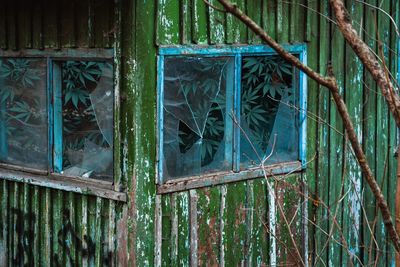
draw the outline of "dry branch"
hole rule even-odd
[[[326,87],[330,90],[332,97],[337,105],[338,111],[343,121],[344,127],[348,135],[348,139],[364,175],[363,176],[367,182],[376,199],[376,202],[382,214],[383,221],[389,237],[393,243],[396,251],[400,252],[400,240],[397,234],[387,202],[382,193],[381,189],[377,183],[368,163],[357,136],[352,122],[348,112],[347,107],[340,93],[337,82],[331,70],[328,77],[323,76],[304,64],[294,56],[288,52],[264,31],[261,27],[245,14],[234,4],[227,0],[217,0],[222,4],[226,11],[232,14],[240,20],[251,30],[256,34],[268,45],[272,48],[283,58],[302,71],[317,83]],[[387,81],[385,74],[380,72],[375,62],[380,66],[376,60],[371,62],[366,62],[371,69],[377,75],[380,85],[387,89],[385,97],[388,101],[391,110],[396,114],[395,110],[400,106],[400,100],[397,98],[393,99],[388,91],[393,89],[393,85]],[[364,47],[361,43],[357,42],[354,48]],[[396,121],[400,126],[400,116],[398,115]],[[369,55],[363,60],[372,60]],[[348,16],[346,16],[346,20],[349,21]]]
[[[337,25],[339,29],[348,43],[377,83],[381,90],[386,100],[390,110],[398,126],[400,127],[400,98],[396,91],[396,89],[387,74],[389,72],[383,67],[382,67],[374,53],[370,49],[370,48],[362,39],[354,28],[353,29],[351,18],[342,0],[329,0],[336,18]]]

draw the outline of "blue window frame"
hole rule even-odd
[[[79,177],[97,179],[112,182],[114,174],[114,106],[115,96],[114,87],[113,50],[104,50],[95,52],[74,50],[55,52],[38,51],[32,50],[25,53],[12,52],[0,58],[0,167],[49,175],[57,174],[67,177]]]
[[[306,106],[307,88],[305,75],[291,66],[266,45],[248,46],[199,47],[192,46],[168,47],[159,47],[158,66],[158,148],[157,153],[158,183],[163,184],[186,180],[196,180],[206,177],[219,177],[218,183],[262,176],[260,172],[260,163],[264,160],[264,165],[272,168],[270,173],[281,173],[303,169],[305,165],[306,142]],[[307,59],[306,46],[302,45],[286,45],[285,49],[306,63]]]

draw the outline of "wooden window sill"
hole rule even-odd
[[[75,177],[69,177],[58,174],[47,174],[47,172],[28,169],[23,170],[25,171],[15,169],[0,165],[0,179],[3,179],[16,182],[20,182],[38,186],[78,193],[80,194],[96,196],[113,200],[127,202],[126,193],[122,192],[118,192],[113,189],[113,183],[111,182]]]
[[[229,171],[227,172],[221,172],[203,175],[188,177],[166,181],[165,183],[157,186],[157,194],[163,194],[182,191],[193,189],[218,185],[236,182],[264,177],[264,173],[261,167],[256,167],[250,169],[238,172]],[[288,162],[276,164],[265,166],[265,171],[268,177],[276,175],[282,175],[286,174],[291,173],[301,172],[303,168],[301,162],[297,161],[292,162]]]

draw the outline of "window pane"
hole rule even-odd
[[[47,111],[46,68],[46,60],[7,58],[9,59],[0,59],[0,162],[32,168],[39,169],[47,169],[48,148],[47,133]]]
[[[102,62],[67,61],[62,63],[61,67],[62,71],[62,104],[63,126],[63,173],[68,175],[88,177],[100,179],[112,180],[113,172],[113,105],[114,101],[113,78],[113,69],[111,64]]]
[[[241,168],[260,164],[260,160],[271,154],[271,157],[264,163],[267,164],[298,160],[298,113],[296,81],[298,81],[298,72],[294,70],[291,65],[278,56],[259,56],[255,57],[244,57],[242,64],[241,113]]]
[[[164,95],[163,103],[164,107],[163,144],[163,174],[165,179],[171,179],[184,176],[198,175],[218,170],[218,171],[231,169],[232,163],[231,159],[232,155],[232,120],[229,116],[232,110],[233,82],[233,60],[229,58],[210,58],[187,57],[183,58],[165,58]]]

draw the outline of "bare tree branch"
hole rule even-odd
[[[376,202],[382,214],[383,221],[389,237],[393,243],[396,251],[400,252],[400,240],[396,232],[395,226],[386,200],[379,185],[377,183],[368,163],[359,141],[345,103],[340,93],[337,82],[331,70],[328,77],[323,76],[304,64],[298,59],[288,52],[264,31],[261,27],[245,14],[234,4],[227,0],[217,0],[222,4],[226,11],[232,14],[240,20],[251,30],[256,34],[268,45],[272,48],[283,58],[302,71],[315,81],[329,89],[336,104],[353,150],[357,160],[362,170],[364,178],[368,184],[376,199]],[[348,40],[357,42],[352,45],[353,49],[363,52],[366,51],[367,55],[363,57],[363,63],[374,73],[381,88],[384,88],[383,93],[387,100],[391,111],[395,114],[396,121],[400,126],[400,113],[396,111],[400,109],[400,101],[398,97],[393,99],[389,91],[395,92],[393,86],[386,78],[386,76],[379,63],[371,54],[368,47],[358,38],[354,38],[354,35],[358,37],[357,33],[353,30],[347,32],[353,37]],[[342,6],[336,11],[342,14],[342,18],[346,21],[345,26],[351,25],[349,20],[348,13],[345,17],[345,8]],[[336,0],[330,0],[334,3],[339,2]]]
[[[342,0],[330,0],[333,12],[335,15],[338,27],[346,40],[366,68],[371,74],[373,78],[381,89],[384,96],[388,104],[390,110],[396,122],[397,126],[400,126],[400,98],[396,91],[396,89],[388,77],[384,69],[380,64],[376,56],[371,52],[369,47],[362,39],[354,28],[349,14]]]

